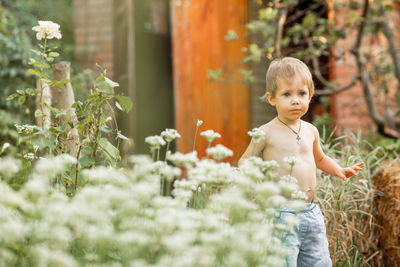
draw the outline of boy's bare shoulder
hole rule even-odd
[[[260,126],[259,129],[260,129],[266,134],[267,134],[274,128],[275,124],[274,125],[273,120],[270,121]]]
[[[312,131],[313,134],[317,136],[319,136],[319,133],[317,128],[312,124],[308,122],[301,120],[303,121],[301,121],[304,126],[311,131]]]

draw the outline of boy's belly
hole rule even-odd
[[[316,188],[316,168],[314,160],[311,161],[301,160],[298,159],[298,162],[294,166],[292,171],[292,175],[297,179],[298,183],[299,189],[307,194],[308,198],[306,201],[311,202],[314,196]],[[284,176],[290,174],[290,167],[286,162],[280,163],[278,162],[281,166],[278,173],[280,176]]]

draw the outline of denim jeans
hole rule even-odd
[[[307,207],[296,214],[292,210],[284,208],[280,210],[278,223],[284,223],[285,218],[289,216],[293,216],[297,217],[299,222],[294,230],[286,231],[282,237],[283,245],[290,250],[286,260],[286,267],[331,267],[332,264],[329,253],[329,246],[326,235],[326,230],[324,222],[324,218],[318,205],[310,202]]]

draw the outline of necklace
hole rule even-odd
[[[296,136],[297,144],[300,144],[301,137],[299,136],[301,129],[301,119],[300,121],[299,130],[297,132],[294,130],[284,122],[277,117],[278,120],[287,127],[295,134],[296,134],[297,138]]]

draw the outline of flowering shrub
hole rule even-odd
[[[275,224],[277,209],[282,205],[287,205],[299,210],[303,202],[286,198],[283,193],[296,188],[274,182],[277,163],[265,162],[258,158],[249,158],[239,169],[233,168],[227,163],[221,163],[208,159],[199,160],[193,152],[188,155],[175,153],[168,156],[178,165],[183,164],[187,166],[186,179],[175,181],[174,198],[159,196],[161,177],[172,177],[181,175],[180,169],[163,162],[153,162],[148,156],[131,156],[129,168],[98,167],[82,171],[88,183],[70,199],[65,193],[65,187],[53,182],[57,176],[61,175],[76,163],[76,159],[68,155],[60,155],[51,159],[41,159],[36,162],[29,178],[19,191],[15,191],[6,182],[0,181],[0,228],[4,234],[0,239],[0,266],[7,266],[191,266],[279,266],[283,261],[286,251],[281,245],[279,237],[292,222],[285,225]],[[13,176],[20,167],[20,161],[9,158],[0,158],[0,174],[3,178]],[[188,201],[200,193],[205,193],[218,183],[220,189],[210,194],[207,202],[200,210],[188,207]]]

